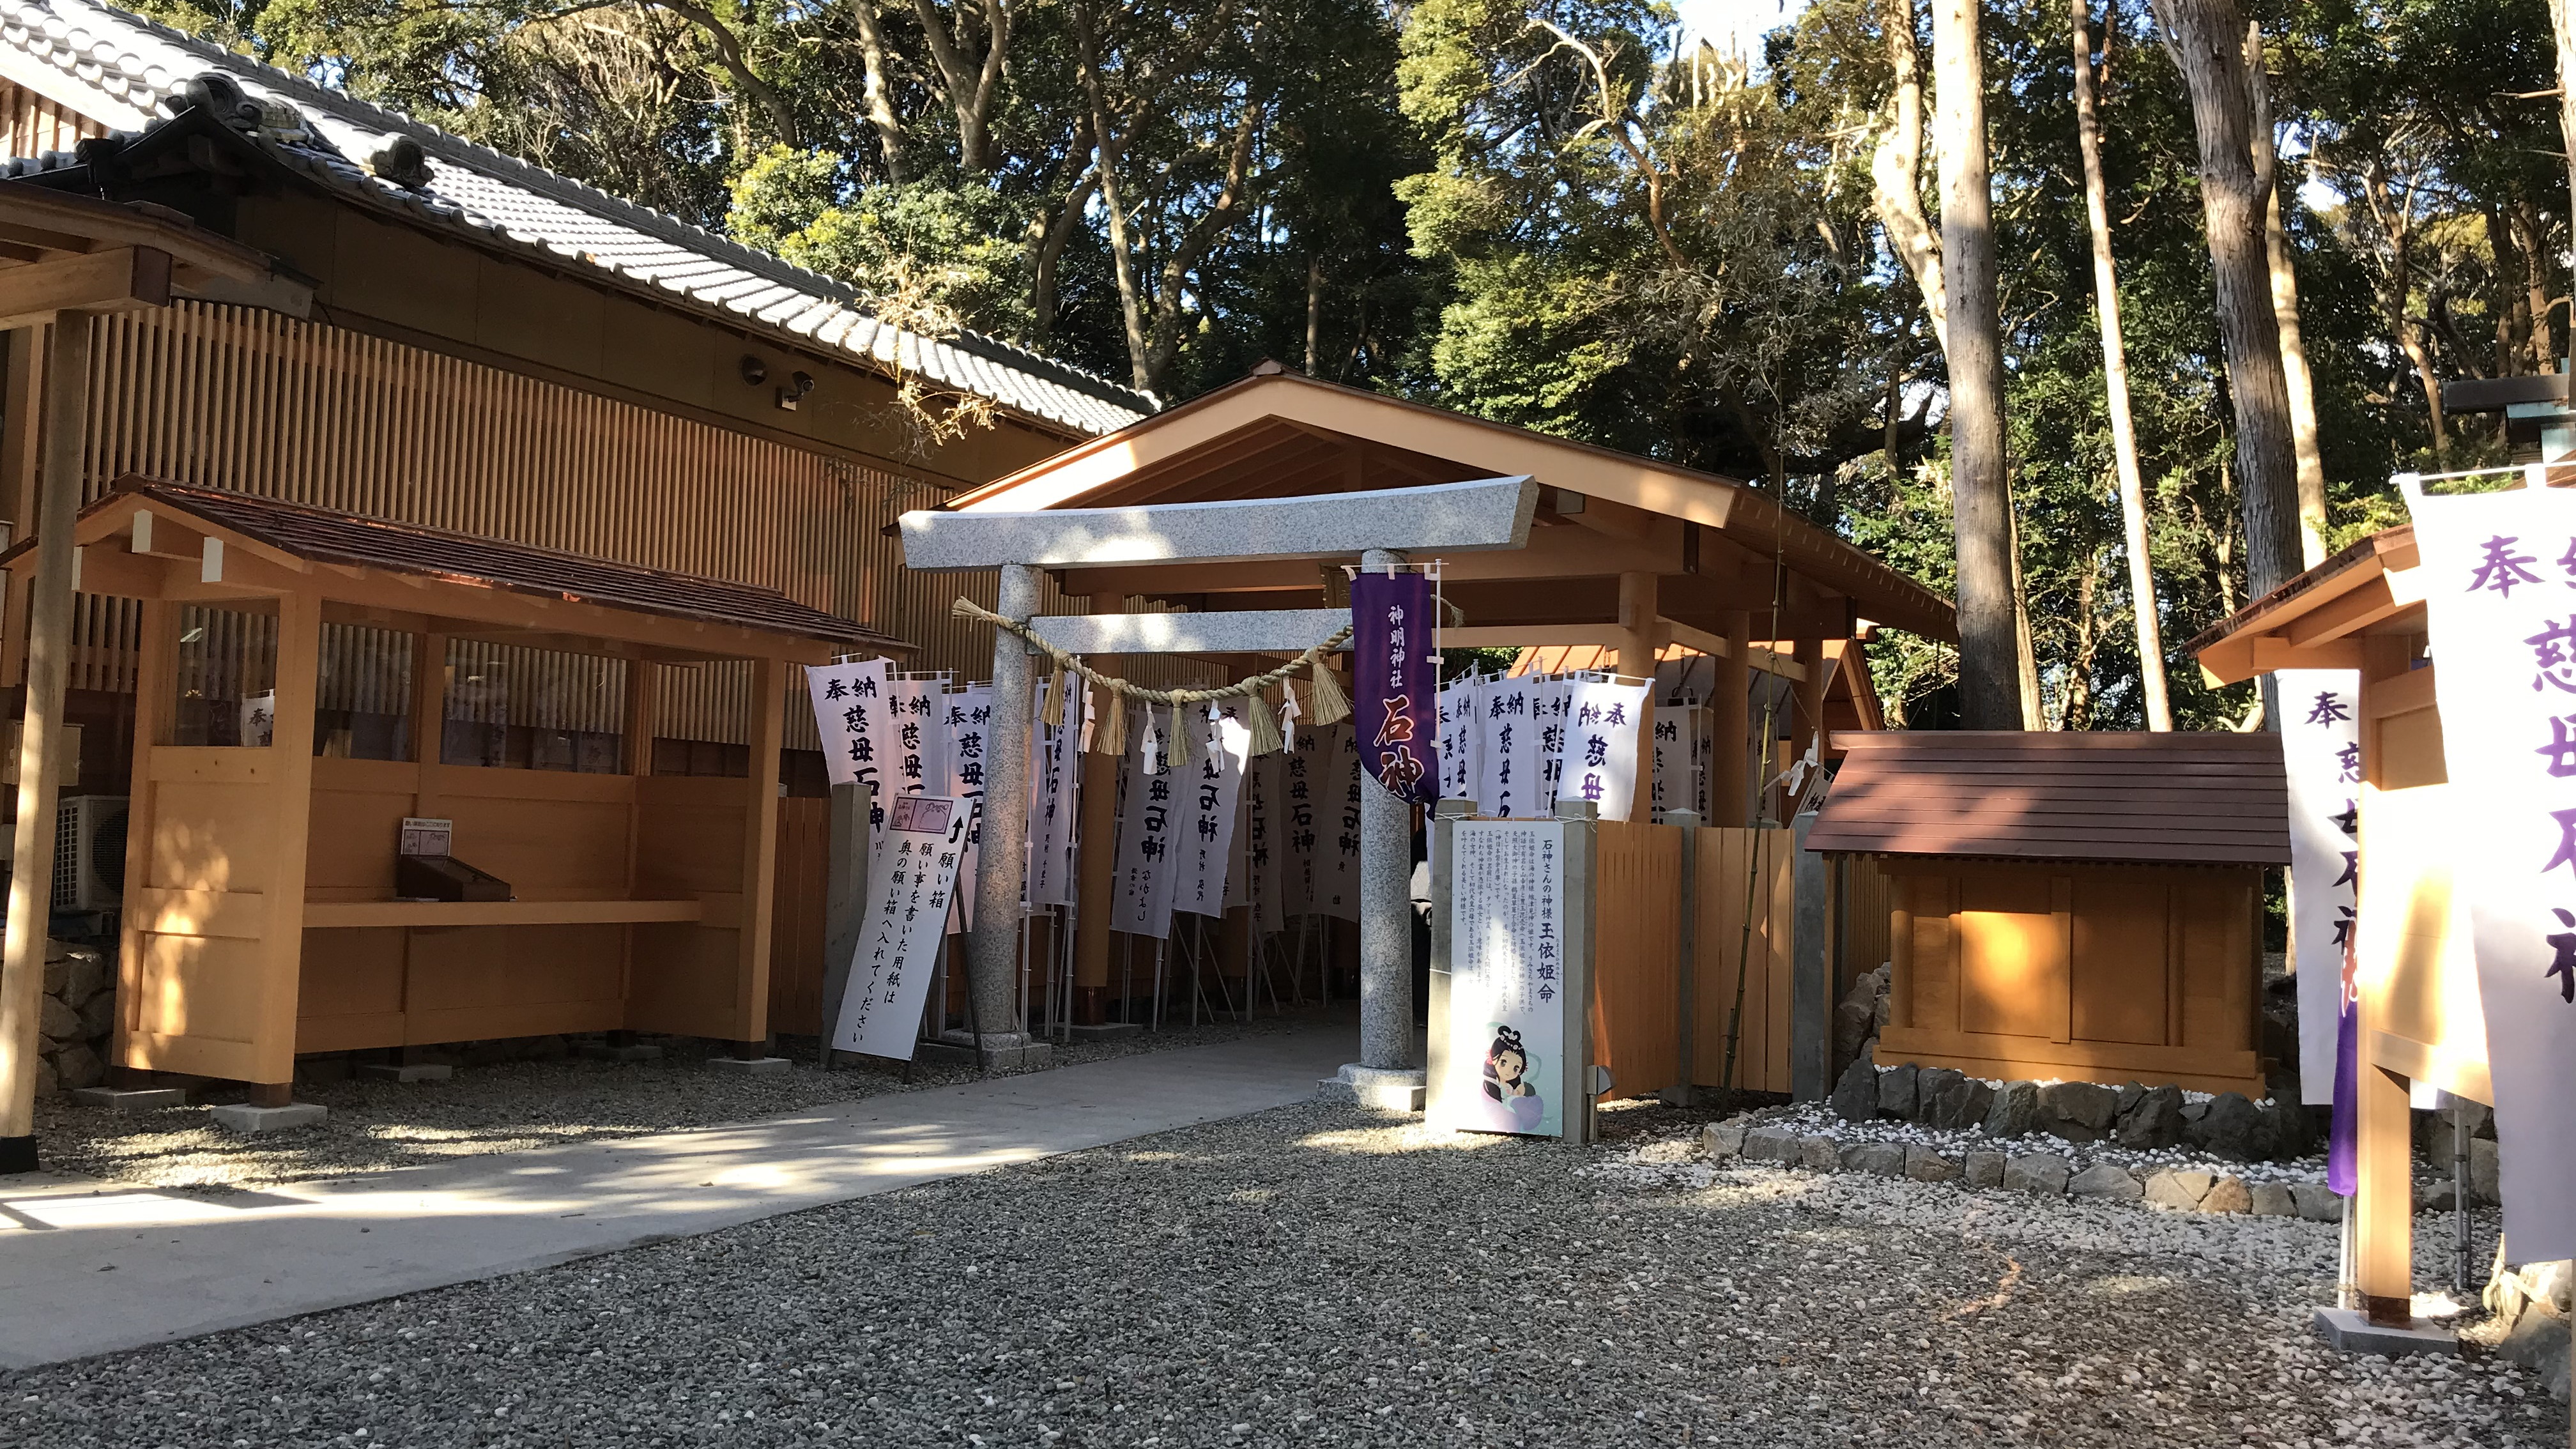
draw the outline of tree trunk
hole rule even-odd
[[[2301,572],[2295,449],[2266,244],[2267,197],[2254,168],[2251,98],[2242,55],[2244,24],[2234,0],[2156,0],[2156,10],[2191,95],[2205,223],[2215,276],[2215,292],[2236,418],[2236,451],[2249,593],[2260,597]]]
[[[2524,264],[2525,308],[2530,320],[2528,337],[2532,374],[2545,375],[2559,371],[2559,353],[2554,343],[2548,287],[2550,251],[2547,232],[2531,200],[2526,197],[2515,199],[2510,225]]]
[[[1323,285],[1320,257],[1310,254],[1307,281],[1304,369],[1309,377],[1317,375],[1319,367],[1320,322]]]
[[[2007,492],[2011,525],[2009,537],[2016,654],[2016,676],[2018,683],[2021,729],[2040,732],[2050,727],[2044,715],[2044,696],[2041,688],[2025,573],[2019,541],[2017,500],[2012,499],[2008,477]]]
[[[893,107],[889,52],[871,0],[861,0],[851,8],[859,29],[864,78],[863,95],[869,123],[877,138],[887,181],[898,184],[908,179],[901,122]]]
[[[2173,726],[2140,465],[2133,419],[2113,255],[2111,246],[2089,32],[2089,0],[2070,0],[2074,62],[2074,94],[2085,183],[2107,400],[2137,636],[2142,694],[2150,730],[2170,731]]]
[[[1966,729],[2008,730],[2023,727],[2006,452],[2004,396],[1978,0],[1934,0],[1934,55],[1942,209],[1941,236],[1949,380],[1962,715]]]
[[[989,116],[1005,65],[1010,36],[1010,17],[1003,0],[983,0],[982,9],[987,44],[982,58],[971,63],[960,48],[968,28],[965,9],[961,6],[955,36],[948,32],[933,0],[914,0],[941,87],[946,93],[959,124],[959,165],[970,176],[990,170]],[[866,9],[874,0],[859,0],[859,9]]]
[[[2266,257],[2289,410],[2296,472],[2302,566],[2312,568],[2327,558],[2327,504],[2312,373],[2306,357],[2298,305],[2296,276],[2283,224],[2275,141],[2259,25],[2249,23],[2246,30],[2245,62],[2252,107],[2253,164],[2264,195]]]
[[[2559,89],[2562,148],[2568,159],[2572,197],[2576,195],[2576,0],[2551,0],[2550,8],[2555,36]],[[2576,315],[2571,315],[2571,350],[2576,350]]]
[[[1081,0],[1069,7],[1077,37],[1079,69],[1097,149],[1097,168],[1120,301],[1133,387],[1151,394],[1155,380],[1149,367],[1149,348],[1133,252],[1117,171],[1120,151],[1101,74],[1098,38],[1087,0]]]
[[[1896,257],[1916,283],[1938,344],[1947,352],[1947,302],[1941,255],[1941,243],[1923,214],[1920,197],[1920,169],[1923,132],[1922,101],[1919,54],[1913,24],[1912,0],[1887,0],[1882,21],[1894,74],[1890,125],[1872,156],[1873,206]]]

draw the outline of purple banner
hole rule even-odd
[[[1352,582],[1351,601],[1354,628],[1355,740],[1368,772],[1399,797],[1427,804],[1438,798],[1437,733],[1438,729],[1433,604],[1429,577],[1423,573],[1401,571],[1391,574],[1359,573]]]

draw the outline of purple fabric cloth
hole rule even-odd
[[[2350,1198],[2357,1190],[2357,1091],[2358,1073],[2356,992],[2354,988],[2352,948],[2347,945],[2338,1019],[2331,1126],[2329,1131],[2327,1184],[2333,1192]]]
[[[1399,797],[1427,804],[1438,797],[1437,737],[1438,729],[1433,602],[1427,574],[1399,571],[1392,574],[1361,573],[1353,579],[1351,597],[1354,632],[1355,738],[1368,772]]]

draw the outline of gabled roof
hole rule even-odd
[[[2408,618],[2421,619],[2423,583],[2414,574],[2419,561],[2411,526],[2398,526],[2364,538],[2249,604],[2188,642],[2183,648],[2198,658],[2206,675],[2226,685],[2279,669],[2361,667],[2361,637],[2374,632],[2406,632]]]
[[[2289,861],[2286,785],[2280,739],[2276,733],[1938,732],[1838,733],[1833,743],[1849,752],[1804,846],[1810,851],[2124,863],[2285,866]]]
[[[554,266],[587,267],[614,286],[719,311],[737,323],[773,333],[790,345],[847,353],[882,367],[896,364],[1030,417],[1089,434],[1111,433],[1153,409],[1151,397],[998,340],[967,332],[935,339],[881,321],[858,290],[696,227],[134,15],[82,0],[0,0],[0,74],[130,136],[157,125],[186,81],[209,70],[225,73],[252,99],[292,106],[304,129],[267,128],[251,140],[288,168],[353,201],[419,224],[543,255]],[[378,176],[362,164],[399,135],[421,146],[430,178],[415,189]],[[10,161],[5,174],[20,176],[63,170],[79,163],[67,153]]]
[[[736,627],[906,655],[912,645],[853,621],[797,603],[779,591],[689,574],[658,570],[380,518],[349,514],[240,493],[128,476],[81,512],[84,520],[141,501],[157,511],[198,521],[307,562],[351,566],[588,605]],[[36,545],[30,538],[0,557],[11,562]]]
[[[951,509],[1013,511],[1312,495],[1515,475],[1620,509],[1642,524],[1649,514],[1714,531],[1768,566],[1772,563],[1853,601],[1864,618],[1933,638],[1956,638],[1953,602],[1779,504],[1776,498],[1739,480],[1304,376],[1269,363],[1246,378],[1053,456],[949,501]]]

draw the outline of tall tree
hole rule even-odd
[[[2096,99],[2089,0],[2070,0],[2074,89],[2106,395],[2126,548],[2145,712],[2151,730],[2170,731],[2174,724],[2166,678],[2143,483],[2131,406],[2129,380],[2111,238]]]
[[[2299,312],[2296,274],[2282,217],[2280,170],[2270,98],[2268,69],[2259,22],[2247,24],[2244,55],[2252,109],[2251,125],[2255,170],[2264,190],[2266,255],[2292,431],[2303,566],[2312,568],[2325,560],[2328,523],[2325,478],[2314,393],[2314,380],[2307,356]]]
[[[2269,188],[2255,170],[2252,98],[2243,58],[2244,21],[2233,0],[2156,0],[2156,11],[2191,98],[2203,211],[2235,423],[2236,479],[2244,528],[2247,589],[2257,597],[2301,572],[2295,449],[2265,235]]]
[[[2004,409],[2004,374],[1987,135],[1979,0],[1934,0],[1934,59],[1949,390],[1954,531],[1957,543],[1961,716],[1968,729],[2016,729],[2025,724],[2019,674],[2018,611],[2015,606],[2012,509]]]

